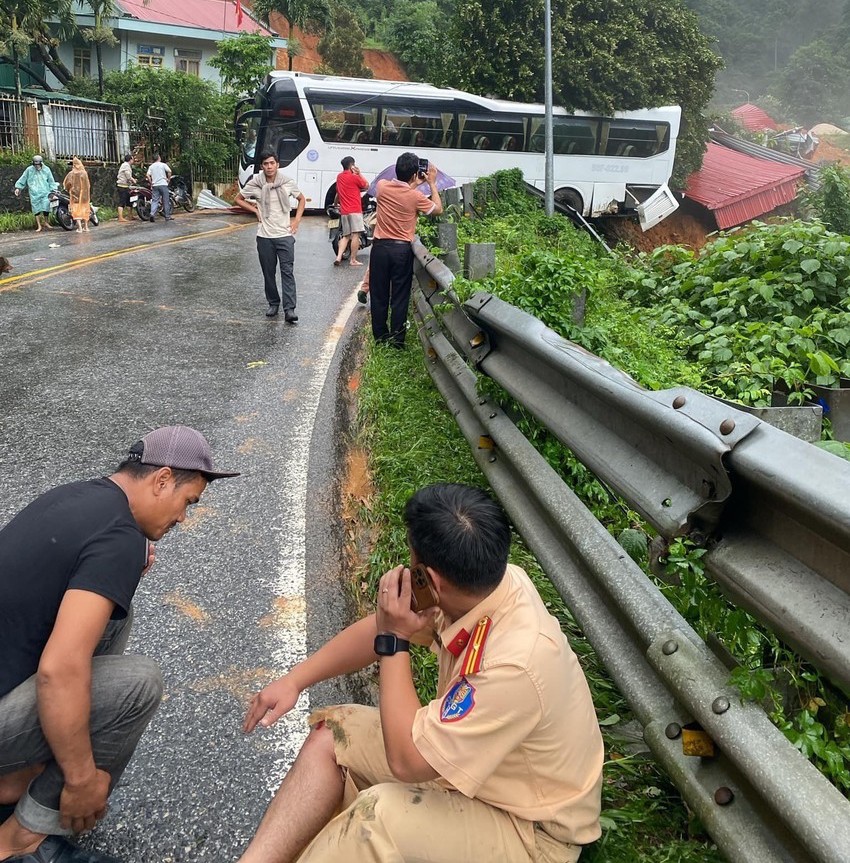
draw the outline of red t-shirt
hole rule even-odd
[[[362,213],[361,192],[368,188],[368,183],[362,175],[355,174],[350,171],[343,171],[338,174],[336,182],[340,213],[344,215]]]

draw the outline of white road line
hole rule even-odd
[[[353,309],[357,306],[356,295],[352,293],[339,312],[313,365],[313,373],[303,393],[295,425],[282,434],[287,450],[285,473],[281,486],[281,503],[286,523],[282,536],[276,589],[278,596],[287,598],[290,612],[285,615],[286,625],[275,632],[275,647],[272,652],[274,667],[289,668],[306,657],[306,510],[310,447],[321,395],[333,356]],[[269,793],[277,790],[308,732],[306,721],[310,711],[309,692],[304,691],[294,709],[273,726],[278,755],[272,762],[267,787]]]

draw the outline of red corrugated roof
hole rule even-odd
[[[758,131],[769,130],[778,131],[779,127],[775,121],[765,111],[753,104],[747,103],[735,109],[731,112],[732,116],[747,130],[752,131]]]
[[[709,141],[701,170],[691,174],[686,184],[685,195],[713,212],[719,228],[727,228],[748,221],[791,201],[796,197],[797,181],[806,173],[804,168],[767,161],[734,151]]]
[[[128,15],[145,22],[210,30],[220,33],[260,32],[268,36],[276,35],[260,25],[247,14],[247,10],[243,5],[243,17],[241,26],[237,26],[236,9],[234,0],[153,0],[149,0],[146,6],[142,0],[116,0],[116,5]]]

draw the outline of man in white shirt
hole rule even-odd
[[[236,198],[236,204],[245,210],[256,215],[258,220],[257,245],[259,260],[264,279],[265,293],[269,306],[265,316],[274,317],[278,315],[282,297],[285,319],[287,323],[294,324],[299,320],[296,311],[296,285],[294,275],[294,259],[295,237],[304,211],[306,199],[297,187],[295,181],[279,171],[279,165],[275,152],[267,151],[261,155],[262,173],[251,178]],[[298,200],[295,216],[290,219],[290,196]],[[281,272],[281,289],[279,294],[276,280],[278,264]]]
[[[152,194],[151,213],[150,221],[154,222],[161,205],[166,220],[172,220],[170,198],[168,186],[172,173],[169,165],[161,160],[160,154],[155,153],[153,162],[148,169],[146,176],[151,185]]]

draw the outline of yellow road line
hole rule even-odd
[[[253,222],[246,225],[232,225],[207,231],[200,231],[189,235],[151,242],[112,251],[21,274],[0,279],[0,293],[15,287],[21,287],[43,278],[53,273],[69,271],[108,259],[148,249],[162,247],[201,238],[242,230],[247,227],[255,227]]]

